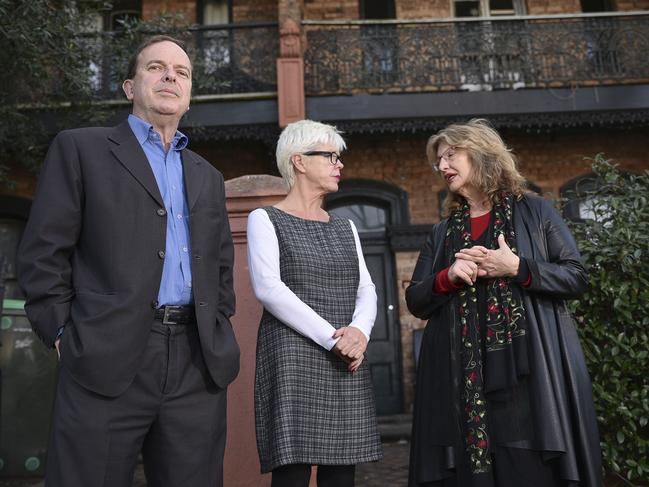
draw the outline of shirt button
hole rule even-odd
[[[182,247],[183,252],[188,252],[188,248],[186,247]]]
[[[185,283],[188,285],[186,286],[191,288],[192,287],[192,283],[190,282]]]
[[[177,218],[180,219],[182,219],[182,215],[181,214],[177,214]]]
[[[160,208],[158,209],[157,210],[157,214],[162,217],[163,216],[165,216],[167,212],[166,211],[164,208]]]
[[[165,251],[161,250],[159,251],[158,252],[158,256],[160,259],[164,259],[165,257]]]

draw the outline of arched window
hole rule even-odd
[[[597,188],[601,183],[593,173],[571,180],[560,188],[560,195],[565,201],[563,208],[563,212],[565,217],[574,221],[595,218],[595,207],[603,203],[587,195]]]
[[[342,218],[346,218],[352,220],[360,234],[375,233],[384,233],[389,222],[389,215],[386,209],[369,203],[356,203],[331,209],[331,212]]]

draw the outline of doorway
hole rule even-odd
[[[405,192],[394,186],[384,183],[367,180],[350,180],[342,182],[338,192],[328,196],[325,202],[326,209],[337,216],[352,220],[358,230],[365,259],[369,272],[376,287],[377,299],[377,316],[368,347],[366,359],[370,368],[378,415],[402,413],[403,407],[401,361],[400,325],[394,253],[390,245],[389,236],[389,228],[394,225],[407,223],[407,197]]]

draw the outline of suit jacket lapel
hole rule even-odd
[[[204,178],[203,173],[204,168],[201,167],[203,162],[188,150],[184,150],[182,153],[185,188],[189,211],[193,208],[197,200],[201,190]]]
[[[132,131],[127,121],[115,127],[113,132],[107,137],[116,144],[110,149],[119,161],[157,202],[161,207],[165,206],[152,170],[144,152],[138,141]]]

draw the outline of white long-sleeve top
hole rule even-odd
[[[280,255],[278,241],[274,227],[266,211],[259,208],[249,214],[247,228],[249,273],[254,292],[257,298],[270,313],[285,324],[329,351],[339,339],[334,339],[335,328],[290,290],[281,279],[280,270]],[[353,326],[361,330],[368,340],[376,317],[377,309],[377,297],[374,285],[365,263],[358,233],[352,221],[350,221],[355,241],[359,266],[359,282],[352,322],[348,326]]]

